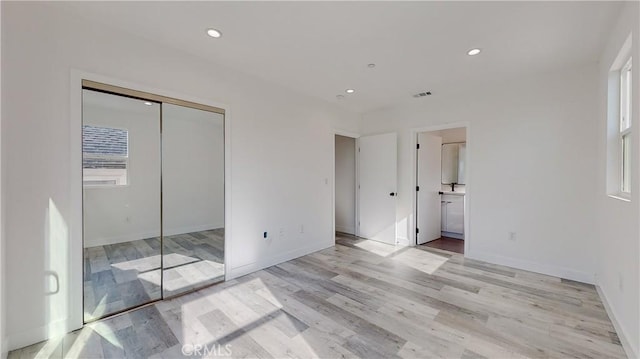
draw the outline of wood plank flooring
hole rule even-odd
[[[215,229],[164,237],[164,256],[163,261],[164,271],[161,275],[160,238],[151,238],[100,246],[84,248],[84,319],[87,321],[162,298],[160,282],[163,281],[164,297],[168,297],[216,282],[224,280],[224,228]]]
[[[209,357],[220,356],[262,358],[625,358],[624,353],[613,327],[593,286],[557,278],[466,259],[459,254],[426,247],[397,247],[347,236],[337,236],[336,246],[233,280],[184,296],[91,324],[62,338],[38,344],[10,353],[10,358],[55,357],[87,358],[120,357],[178,358],[193,354],[197,344],[209,349]],[[194,356],[207,357],[201,350]]]
[[[446,237],[441,237],[437,239],[423,244],[424,246],[444,250],[461,254],[464,254],[464,240],[454,238]]]

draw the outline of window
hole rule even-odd
[[[621,152],[621,156],[620,160],[621,166],[621,178],[620,189],[622,193],[631,193],[631,188],[630,180],[631,178],[631,171],[630,167],[632,162],[630,158],[631,154],[631,129],[632,125],[631,120],[632,99],[631,95],[632,73],[632,60],[630,57],[620,71],[620,92],[619,102],[620,106],[619,129],[619,136]]]
[[[83,184],[86,186],[120,186],[128,184],[128,131],[124,129],[83,125]]]

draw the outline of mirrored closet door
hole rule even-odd
[[[99,84],[83,87],[82,109],[83,185],[84,321],[88,322],[210,285],[224,280],[224,111],[206,106]]]
[[[163,292],[166,298],[223,280],[224,276],[224,115],[216,113],[172,104],[163,104],[162,157],[163,173]]]

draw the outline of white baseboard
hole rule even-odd
[[[464,240],[464,234],[459,233],[447,232],[443,231],[442,233],[441,231],[441,236],[446,237],[453,238],[457,239]]]
[[[396,240],[398,245],[407,246],[413,245],[410,242],[409,238],[403,237],[397,237]]]
[[[64,335],[70,331],[66,319],[62,319],[44,326],[38,327],[9,336],[6,341],[7,343],[6,350],[10,351],[22,348],[45,340],[49,340]]]
[[[224,223],[221,224],[218,223],[214,224],[208,224],[193,226],[180,227],[164,229],[163,236],[170,236],[178,234],[190,233],[203,231],[221,228],[224,228]]]
[[[568,268],[545,264],[526,260],[502,256],[486,252],[469,250],[465,255],[467,258],[479,260],[491,263],[515,268],[552,276],[563,278],[590,284],[595,284],[595,275],[596,274],[578,271]]]
[[[130,234],[119,236],[99,238],[95,238],[90,240],[85,239],[85,246],[90,247],[115,244],[149,238],[160,237],[160,231],[154,231],[152,232],[146,232]],[[179,234],[197,232],[219,228],[223,228],[225,224],[206,224],[204,225],[192,226],[172,228],[164,230],[164,236],[169,236]]]
[[[92,247],[115,244],[143,239],[157,237],[161,234],[158,232],[144,232],[142,233],[137,233],[129,234],[121,236],[108,237],[88,239],[85,239],[84,243],[85,247]]]
[[[617,316],[606,295],[599,284],[596,284],[596,288],[599,295],[606,311],[615,329],[619,339],[626,354],[628,358],[640,358],[640,353],[638,353],[637,349],[634,349],[622,327],[617,319]]]
[[[230,280],[251,273],[300,257],[311,253],[331,247],[336,243],[333,241],[327,241],[324,243],[318,244],[314,244],[301,248],[287,252],[264,261],[255,262],[231,268],[226,276],[226,280]]]
[[[355,235],[355,227],[351,227],[341,226],[336,225],[336,231],[348,234]]]

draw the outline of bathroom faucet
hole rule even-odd
[[[455,192],[455,185],[458,183],[453,182],[449,184],[451,185],[451,191],[454,192]]]

